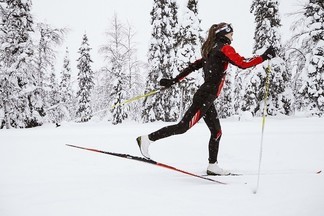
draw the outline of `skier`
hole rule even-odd
[[[184,133],[198,122],[202,117],[211,132],[209,143],[209,163],[207,170],[207,175],[229,175],[230,172],[219,167],[217,159],[220,141],[222,134],[220,123],[214,103],[215,99],[219,96],[225,80],[226,72],[229,63],[243,69],[249,68],[257,65],[268,59],[275,57],[275,52],[273,47],[269,47],[261,56],[257,56],[250,59],[246,59],[240,56],[230,44],[233,39],[233,29],[231,24],[223,23],[212,25],[209,30],[208,36],[201,49],[202,58],[192,63],[173,79],[160,79],[160,85],[168,88],[185,78],[188,74],[203,67],[204,77],[204,82],[194,95],[192,104],[186,112],[180,122],[174,125],[164,127],[152,133],[138,137],[136,140],[142,154],[145,158],[150,158],[148,150],[151,143],[160,139],[174,135]]]

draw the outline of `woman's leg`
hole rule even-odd
[[[180,134],[184,133],[191,127],[201,118],[201,113],[200,108],[197,104],[192,104],[190,108],[187,111],[184,116],[180,121],[179,123],[172,125],[164,127],[148,135],[149,139],[153,141],[154,141],[167,137],[178,134]]]
[[[218,151],[219,149],[219,145],[222,133],[221,127],[217,112],[215,108],[214,104],[210,106],[210,107],[206,113],[203,118],[209,129],[211,133],[211,136],[209,142],[209,163],[213,164],[213,163],[217,162]]]
[[[180,134],[184,133],[193,126],[200,120],[202,116],[204,116],[206,112],[213,103],[214,99],[216,99],[212,96],[208,97],[200,97],[199,95],[195,95],[194,99],[192,104],[186,112],[184,116],[178,124],[167,126],[156,131],[148,135],[148,136],[151,141],[155,141],[163,138],[178,134]]]
[[[209,129],[210,129],[211,135],[209,143],[209,164],[207,168],[207,174],[210,175],[230,175],[230,172],[227,170],[225,170],[218,166],[218,161],[217,161],[219,146],[220,141],[222,134],[222,132],[219,119],[214,105],[212,105],[206,113],[204,117],[204,119]]]

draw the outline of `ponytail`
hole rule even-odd
[[[201,53],[202,57],[206,59],[207,58],[209,53],[214,46],[216,42],[216,31],[220,29],[226,25],[228,25],[225,23],[221,23],[217,24],[213,24],[210,28],[208,34],[208,36],[206,40],[203,44],[202,46]]]

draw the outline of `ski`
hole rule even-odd
[[[218,175],[210,174],[205,174],[201,176],[216,176],[217,178],[217,176],[221,177],[226,176],[241,176],[244,174],[238,173],[229,173],[231,174],[222,175],[216,174]]]
[[[262,175],[298,175],[309,174],[313,174],[317,175],[322,173],[322,170],[311,171],[295,170],[286,170],[288,171],[283,170],[281,170],[276,171],[265,171],[259,174]],[[258,175],[257,173],[253,172],[243,172],[242,175]]]
[[[182,170],[172,166],[149,159],[142,157],[132,155],[123,153],[119,153],[106,151],[90,148],[79,146],[68,144],[66,144],[67,146],[94,152],[101,153],[118,157],[142,162],[154,165],[161,167],[178,172],[191,176],[205,180],[216,183],[226,185],[226,183],[213,179],[203,176],[199,175],[186,171]]]
[[[296,174],[294,175],[301,174],[313,174],[317,175],[322,173],[322,170],[319,170],[315,171],[274,171],[264,172],[259,175],[289,175]],[[219,177],[226,176],[245,176],[258,175],[258,173],[254,172],[244,172],[240,173],[231,173],[227,175],[217,175],[205,174],[201,176],[221,176]]]

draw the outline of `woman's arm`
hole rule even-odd
[[[232,64],[242,69],[244,69],[252,67],[257,65],[263,62],[264,60],[261,56],[257,56],[250,59],[246,59],[238,54],[233,47],[229,45],[225,45],[221,50],[221,51],[223,54],[225,59]]]
[[[181,73],[174,78],[176,82],[178,82],[185,78],[188,75],[192,72],[199,69],[203,67],[203,61],[205,61],[201,58],[202,59],[199,59],[194,62],[189,64],[188,67],[187,67],[181,71]]]

